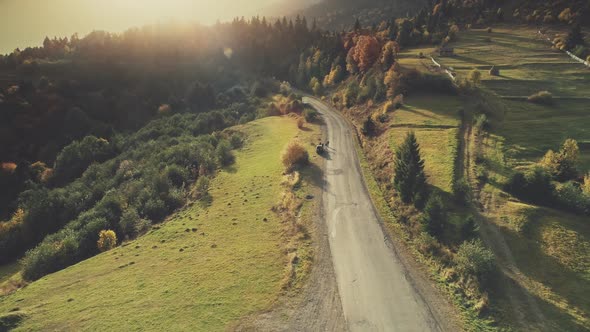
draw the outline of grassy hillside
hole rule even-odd
[[[462,32],[454,45],[457,57],[439,59],[444,65],[453,67],[460,79],[475,67],[483,73],[482,87],[489,92],[484,103],[494,106],[488,109],[491,127],[478,146],[482,153],[474,164],[477,173],[487,176],[480,198],[485,210],[486,220],[496,227],[507,246],[500,258],[510,271],[517,271],[510,277],[516,286],[497,285],[492,298],[501,321],[516,327],[533,327],[540,330],[559,330],[578,331],[590,329],[590,307],[589,248],[590,238],[588,218],[520,202],[503,191],[502,184],[514,169],[526,169],[535,165],[548,149],[556,149],[567,137],[583,142],[590,140],[587,104],[588,93],[585,84],[590,77],[590,72],[582,65],[573,61],[563,53],[551,49],[551,45],[535,36],[536,30],[528,27],[505,26],[493,29],[492,33],[476,30]],[[538,105],[527,102],[524,97],[540,90],[547,90],[554,94],[554,105]],[[590,169],[590,151],[581,148],[579,170],[583,174]],[[487,72],[493,66],[500,69],[500,77],[490,76]]]
[[[492,34],[480,29],[462,32],[457,43],[452,43],[458,56],[438,59],[445,65],[453,68],[460,77],[465,77],[469,71],[476,68],[483,72],[483,86],[498,95],[505,107],[504,120],[497,134],[505,138],[506,157],[512,162],[519,164],[523,162],[536,162],[549,149],[554,149],[567,138],[573,138],[579,141],[589,141],[590,135],[586,129],[590,126],[590,119],[587,115],[587,104],[590,97],[586,84],[590,78],[590,71],[561,52],[553,49],[547,41],[539,38],[534,28],[505,26],[493,29]],[[524,99],[532,94],[546,89],[556,97],[555,105],[546,106],[528,103]],[[583,151],[583,170],[590,170],[590,151]],[[487,72],[493,65],[500,70],[500,76],[490,76]]]
[[[247,142],[244,148],[236,153],[236,164],[221,171],[210,185],[210,205],[199,202],[188,206],[169,218],[161,227],[156,226],[147,235],[61,271],[47,276],[21,290],[0,299],[0,316],[10,314],[23,314],[25,318],[16,330],[150,330],[201,331],[222,330],[240,318],[252,313],[269,308],[292,278],[302,278],[310,253],[301,234],[288,232],[291,221],[284,220],[271,210],[286,189],[283,180],[283,167],[280,160],[282,148],[296,137],[312,151],[319,131],[318,126],[308,125],[306,131],[299,130],[293,117],[270,117],[234,129],[247,134]],[[304,177],[295,194],[300,196],[313,190],[314,183]],[[298,265],[293,269],[287,254],[291,258],[299,256]],[[303,204],[303,210],[311,208],[312,200]],[[307,221],[300,220],[303,230]]]

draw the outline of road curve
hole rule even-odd
[[[328,226],[330,248],[345,319],[350,331],[440,331],[441,329],[427,305],[410,281],[406,270],[397,255],[388,245],[363,179],[357,154],[352,130],[344,118],[336,111],[318,99],[304,96],[303,102],[311,106],[322,114],[327,127],[329,146],[326,163],[326,171],[323,198],[325,215]]]

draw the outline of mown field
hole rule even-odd
[[[465,77],[474,67],[482,72],[482,85],[501,97],[524,97],[520,99],[503,98],[506,108],[505,119],[496,132],[505,138],[506,157],[511,161],[518,164],[536,162],[549,149],[556,149],[567,138],[573,138],[582,142],[590,142],[590,119],[587,106],[590,101],[590,94],[587,83],[590,79],[590,69],[574,61],[562,52],[552,49],[549,43],[538,36],[535,27],[495,27],[492,33],[488,33],[484,30],[472,30],[461,32],[458,41],[452,44],[457,55],[453,57],[437,58],[445,65],[453,68],[457,73],[459,78]],[[549,106],[527,103],[523,98],[540,91],[550,91],[556,99],[554,105]],[[590,170],[590,150],[583,150],[581,168],[586,171]],[[500,76],[491,76],[488,72],[493,65],[500,70]]]
[[[587,218],[555,210],[521,203],[502,191],[501,184],[515,169],[525,169],[538,162],[548,149],[557,150],[565,139],[573,138],[581,142],[590,141],[590,118],[587,113],[588,96],[587,83],[590,78],[590,70],[572,60],[565,54],[552,49],[549,43],[536,37],[534,28],[522,27],[499,27],[490,33],[480,30],[462,31],[457,42],[453,43],[458,56],[440,59],[444,65],[453,67],[460,79],[475,67],[482,72],[482,87],[491,93],[486,95],[495,107],[490,113],[491,127],[481,145],[483,161],[479,167],[484,167],[488,180],[484,188],[484,204],[487,208],[489,220],[495,224],[506,241],[520,274],[512,276],[517,289],[535,302],[541,311],[538,315],[528,305],[524,312],[510,312],[510,298],[499,289],[497,294],[492,294],[491,301],[496,302],[498,315],[507,325],[550,331],[581,331],[590,329],[590,260],[590,225]],[[534,105],[516,97],[524,97],[542,90],[548,90],[556,97],[554,105]],[[580,174],[590,171],[590,151],[582,147],[579,166]],[[488,71],[493,65],[500,69],[500,77],[489,76]]]
[[[293,117],[270,117],[232,129],[247,133],[247,140],[244,148],[236,152],[236,164],[219,172],[210,185],[210,205],[199,201],[184,208],[142,237],[56,273],[47,276],[10,295],[0,298],[0,316],[19,315],[24,318],[16,330],[50,330],[89,331],[138,330],[209,331],[226,329],[244,317],[270,307],[287,287],[304,278],[311,254],[309,244],[300,239],[293,240],[285,230],[286,224],[271,208],[276,205],[285,189],[280,155],[285,145],[293,139],[299,140],[312,152],[319,135],[319,126],[308,124],[306,130],[299,130]],[[305,175],[296,190],[299,196],[313,190],[317,185]],[[300,256],[299,264],[293,274],[287,254]],[[306,201],[301,216],[312,216],[305,210],[311,208],[313,201]]]

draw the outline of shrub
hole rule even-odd
[[[491,27],[489,27],[485,30],[489,33],[492,33],[493,31]]]
[[[141,218],[135,208],[127,208],[123,213],[121,217],[119,222],[119,226],[123,234],[132,238],[142,233],[147,230],[150,224],[147,220]]]
[[[304,117],[306,122],[311,123],[313,123],[318,120],[319,114],[315,109],[306,108],[303,112],[303,117]]]
[[[540,91],[528,97],[527,100],[532,103],[540,104],[545,105],[552,105],[554,102],[553,97],[551,93],[547,91]]]
[[[504,189],[519,198],[528,201],[539,204],[546,204],[551,202],[554,198],[555,188],[551,181],[551,176],[541,168],[537,167],[525,174],[518,172],[514,173],[505,184]]]
[[[425,255],[434,255],[440,246],[436,239],[427,233],[421,233],[415,241],[416,246],[421,253]]]
[[[99,234],[99,238],[97,242],[97,246],[100,251],[102,252],[107,251],[112,249],[116,246],[117,242],[117,237],[115,232],[111,230],[102,230]]]
[[[303,129],[304,127],[305,122],[304,118],[301,118],[301,117],[297,119],[297,126],[299,129]]]
[[[14,311],[16,312],[11,312],[4,314],[4,313],[0,315],[0,331],[11,331],[17,327],[20,323],[21,321],[25,319],[27,315],[24,313],[20,311]]]
[[[186,202],[185,197],[185,190],[182,188],[174,188],[169,191],[165,197],[165,202],[167,206],[169,211],[172,210],[182,207],[185,203]]]
[[[460,247],[455,257],[455,262],[458,268],[462,272],[475,276],[480,280],[485,280],[494,269],[495,263],[494,264],[495,258],[493,252],[486,248],[480,240],[465,241]]]
[[[479,132],[481,132],[488,129],[489,125],[489,122],[487,117],[486,114],[480,114],[474,117],[474,123],[475,129]]]
[[[230,143],[233,149],[238,149],[242,147],[243,145],[243,141],[242,137],[238,133],[234,133],[230,138]]]
[[[168,209],[164,201],[157,197],[151,197],[144,203],[142,214],[150,219],[154,221],[158,221],[163,219],[168,213]]]
[[[86,168],[93,162],[101,162],[106,160],[111,157],[114,151],[113,147],[107,140],[93,136],[87,136],[80,141],[75,141],[64,148],[56,158],[55,167],[55,175],[61,183],[67,182],[81,175]]]
[[[226,140],[221,140],[217,145],[215,152],[216,157],[220,165],[225,166],[227,166],[233,163],[235,158],[231,150],[231,146],[229,142]]]
[[[196,199],[201,199],[207,196],[210,182],[209,178],[205,176],[202,176],[197,179],[193,193],[193,197]]]
[[[371,117],[372,116],[368,116],[366,120],[363,123],[363,125],[361,129],[362,134],[366,136],[370,136],[374,134],[376,129],[376,126]]]
[[[300,144],[296,142],[290,142],[286,147],[282,155],[282,162],[288,172],[300,167],[306,166],[309,162],[309,155],[306,149]]]
[[[310,90],[312,91],[314,95],[318,96],[322,93],[323,89],[323,87],[321,83],[317,77],[313,77],[310,81],[309,86]]]
[[[563,144],[559,152],[555,152],[551,150],[548,151],[539,163],[543,167],[556,179],[562,181],[569,180],[578,176],[577,167],[579,156],[579,148],[576,140],[571,139],[567,139]]]
[[[457,204],[466,205],[466,204],[469,200],[470,196],[470,190],[469,186],[467,182],[463,177],[462,179],[458,180],[453,183],[452,190],[454,199]]]
[[[422,217],[421,222],[425,231],[429,234],[439,239],[442,237],[447,221],[447,216],[444,204],[440,196],[434,194],[428,201],[424,209],[424,213]]]
[[[569,182],[557,188],[556,194],[557,200],[560,206],[565,209],[573,212],[582,214],[586,214],[590,215],[590,195],[585,193],[575,184],[570,182]]]
[[[75,233],[70,230],[66,230],[47,237],[42,243],[33,249],[27,252],[23,261],[23,278],[27,280],[36,280],[47,274],[60,270],[72,264],[77,261],[79,256],[87,254],[80,251],[79,240]]]
[[[354,80],[352,80],[348,85],[344,94],[344,102],[346,106],[346,107],[350,107],[355,104],[358,97],[360,88],[359,87],[358,83]]]
[[[176,187],[180,187],[187,182],[189,175],[187,169],[181,167],[175,164],[173,164],[166,167],[164,171],[165,177],[169,180],[172,185]]]
[[[460,226],[459,233],[462,240],[467,240],[471,239],[476,236],[479,229],[479,228],[473,216],[469,216],[465,219],[464,219]]]

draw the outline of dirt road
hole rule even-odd
[[[364,182],[354,144],[354,134],[343,117],[324,103],[314,98],[304,97],[303,101],[322,113],[327,126],[329,145],[327,154],[325,183],[323,196],[325,219],[328,225],[329,243],[336,275],[336,279],[344,314],[349,330],[354,331],[440,331],[440,326],[429,308],[409,278],[407,271],[397,255],[388,245]]]

